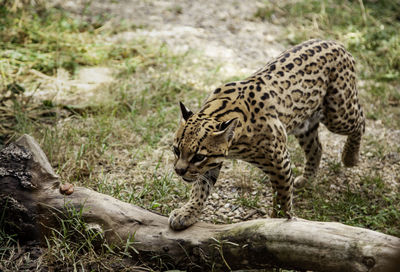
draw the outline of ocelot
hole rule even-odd
[[[292,198],[294,186],[301,186],[314,177],[318,169],[322,150],[318,135],[318,129],[320,121],[332,132],[343,135],[348,135],[342,154],[342,161],[345,166],[353,166],[357,164],[361,138],[365,128],[365,118],[357,96],[355,62],[350,53],[339,43],[332,41],[310,40],[285,51],[251,76],[241,81],[227,83],[212,92],[198,112],[194,113],[180,103],[182,118],[174,140],[173,149],[176,157],[174,165],[176,173],[188,182],[193,183],[190,199],[184,206],[172,212],[169,219],[170,227],[175,230],[184,229],[196,222],[213,185],[216,181],[225,158],[236,158],[252,163],[268,174],[275,193],[272,216],[292,216]],[[292,174],[291,164],[287,147],[287,134],[294,134],[304,151],[306,159],[304,173],[295,179]]]

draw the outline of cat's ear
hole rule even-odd
[[[236,118],[234,118],[227,121],[220,123],[218,127],[219,131],[214,133],[214,136],[220,137],[224,140],[230,144],[233,138],[235,129],[238,123],[238,119]]]
[[[182,117],[185,122],[193,115],[193,112],[188,109],[182,102],[180,102],[180,106],[181,112]]]

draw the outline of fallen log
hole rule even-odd
[[[158,214],[83,187],[76,187],[71,195],[60,194],[60,181],[37,142],[31,136],[25,135],[0,151],[0,211],[8,221],[12,222],[10,231],[18,234],[21,240],[43,239],[48,233],[48,226],[54,227],[56,223],[54,211],[65,211],[66,204],[77,209],[83,209],[82,218],[92,227],[103,234],[104,239],[111,243],[122,245],[134,235],[136,252],[143,255],[156,255],[162,258],[167,258],[179,268],[206,271],[211,269],[225,271],[229,270],[279,267],[288,269],[320,271],[342,271],[360,272],[364,271],[377,272],[400,271],[400,238],[365,229],[332,222],[316,222],[299,219],[263,219],[225,225],[216,225],[199,222],[184,231],[173,231],[168,226],[168,218]]]

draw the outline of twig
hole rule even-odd
[[[254,215],[259,211],[256,210],[252,210],[251,212],[244,217],[243,216],[243,220],[247,220],[248,219]]]

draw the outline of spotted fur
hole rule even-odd
[[[310,40],[287,50],[251,76],[242,81],[230,82],[214,90],[207,99],[199,112],[194,113],[181,104],[182,119],[174,140],[175,170],[185,181],[193,183],[190,200],[187,204],[171,213],[169,221],[171,227],[176,230],[185,228],[196,222],[212,187],[218,178],[219,171],[225,158],[236,158],[252,163],[269,175],[274,192],[273,216],[283,215],[291,218],[293,185],[301,186],[314,177],[319,166],[322,150],[318,135],[319,122],[323,123],[331,132],[348,136],[343,150],[342,161],[345,166],[353,166],[357,163],[361,137],[364,131],[365,122],[363,112],[357,98],[355,67],[354,59],[343,46],[333,41]],[[303,175],[293,179],[290,160],[287,148],[287,137],[290,133],[295,135],[305,153],[306,161]]]

